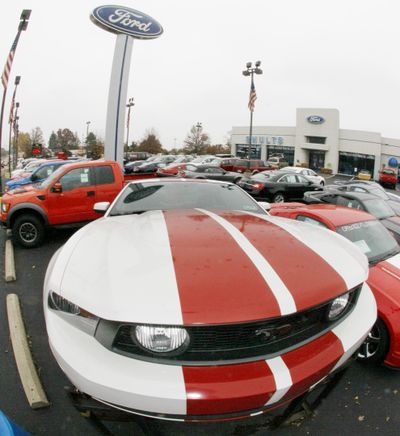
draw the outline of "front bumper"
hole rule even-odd
[[[109,405],[134,413],[166,419],[186,420],[220,420],[251,416],[277,407],[299,396],[343,366],[360,346],[376,319],[376,304],[369,287],[365,284],[361,292],[356,306],[349,316],[331,331],[309,343],[278,357],[243,364],[202,367],[188,367],[158,364],[141,361],[114,353],[105,348],[92,337],[69,324],[45,306],[45,314],[50,346],[57,361],[69,379],[79,390]]]

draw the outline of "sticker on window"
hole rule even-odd
[[[80,175],[81,183],[88,183],[89,181],[89,179],[88,174],[82,174]]]

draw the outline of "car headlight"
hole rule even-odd
[[[71,324],[83,331],[91,335],[94,335],[99,319],[98,317],[85,310],[56,293],[50,290],[48,298],[48,306],[52,309],[57,312],[58,315]]]
[[[330,305],[327,316],[329,321],[333,321],[335,320],[344,312],[348,305],[350,298],[349,293],[346,293],[334,299]]]
[[[131,327],[131,334],[132,338],[149,351],[160,353],[166,353],[178,350],[181,347],[189,344],[189,337],[187,331],[183,328],[179,327],[149,326],[139,325]]]
[[[8,203],[1,202],[1,210],[3,213],[7,213],[10,207],[10,204]]]

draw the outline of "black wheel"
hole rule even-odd
[[[17,244],[26,248],[33,248],[39,246],[43,242],[44,236],[44,227],[43,223],[39,218],[34,215],[30,214],[25,214],[16,218],[12,226],[13,239]]]
[[[276,193],[273,197],[273,202],[276,203],[281,203],[285,201],[285,198],[283,193]]]
[[[359,361],[367,363],[381,363],[384,359],[388,351],[390,341],[389,334],[385,325],[383,321],[379,317],[368,335],[364,342],[358,351],[357,358]]]
[[[323,188],[325,184],[324,181],[321,181],[320,184]]]

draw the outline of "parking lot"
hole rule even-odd
[[[27,250],[15,247],[15,260],[17,280],[9,283],[4,282],[4,255],[2,259],[2,293],[0,301],[1,316],[0,325],[0,348],[2,355],[0,366],[1,375],[0,380],[0,409],[21,426],[33,434],[38,435],[56,434],[60,435],[89,435],[104,434],[105,430],[98,427],[92,422],[79,414],[72,404],[65,391],[69,383],[54,359],[49,348],[43,315],[41,294],[46,267],[52,255],[71,235],[71,231],[54,231],[49,236],[43,247]],[[346,435],[363,433],[365,435],[380,433],[387,435],[398,434],[400,419],[398,412],[400,405],[400,372],[381,367],[368,367],[355,362],[349,369],[339,384],[318,409],[313,417],[293,422],[273,432],[279,435],[296,435],[341,434]],[[25,397],[16,367],[11,344],[9,337],[6,310],[6,294],[14,293],[19,296],[27,332],[34,360],[46,393],[50,402],[50,407],[37,410],[30,409]],[[132,434],[199,435],[203,434],[234,435],[264,434],[268,431],[267,418],[261,415],[248,420],[241,420],[222,423],[198,424],[187,424],[138,418],[136,422],[124,423],[106,423],[109,434],[119,435]],[[3,254],[6,237],[5,231],[0,232],[0,244]]]

